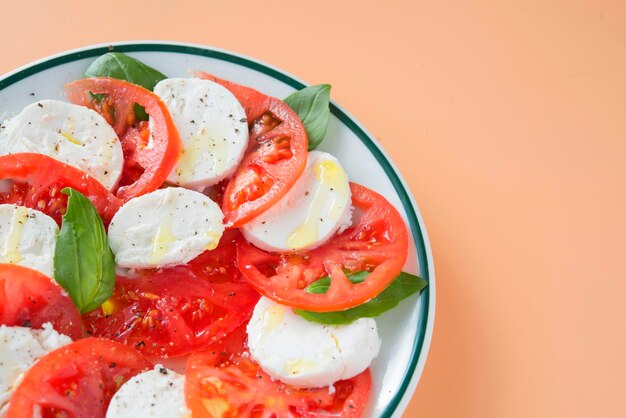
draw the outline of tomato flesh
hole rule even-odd
[[[148,122],[141,121],[127,129],[120,139],[122,146],[124,157],[124,164],[120,182],[120,187],[128,186],[138,181],[145,170],[143,168],[146,163],[143,159],[145,155],[144,150],[149,145],[150,133]]]
[[[368,399],[371,386],[371,380],[369,369],[354,378],[334,383],[335,392],[331,394],[328,388],[299,389],[273,379],[251,360],[245,345],[246,337],[245,329],[242,327],[205,351],[193,354],[187,361],[185,391],[187,404],[195,418],[211,418],[217,416],[224,418],[273,417],[277,418],[318,417],[339,416],[343,418],[356,418],[362,416]]]
[[[301,309],[322,312],[345,310],[363,303],[378,295],[401,272],[408,253],[408,233],[403,219],[396,209],[381,195],[361,185],[351,183],[352,201],[355,211],[355,217],[359,211],[360,216],[353,226],[320,247],[307,252],[295,255],[282,255],[265,252],[243,241],[239,243],[237,253],[238,265],[244,276],[260,293],[279,303]],[[331,286],[325,294],[310,294],[305,289],[308,285],[325,276],[331,276]],[[370,271],[365,281],[357,284],[352,284],[346,276],[346,272]]]
[[[62,188],[70,187],[84,194],[94,205],[106,226],[108,224],[123,202],[117,198],[97,180],[86,173],[72,166],[63,163],[45,155],[32,153],[17,153],[0,157],[0,180],[13,180],[10,190],[0,194],[0,203],[9,203],[21,205],[44,212],[60,224],[67,205],[67,196],[61,193]]]
[[[235,242],[240,238],[237,230],[230,230],[224,235],[218,248],[204,253],[186,265],[144,272],[137,277],[118,277],[114,294],[102,307],[84,316],[88,334],[110,338],[134,347],[146,355],[156,357],[181,356],[196,350],[203,349],[249,320],[259,295],[241,276],[237,268],[235,258]]]
[[[87,78],[75,81],[65,86],[66,95],[71,102],[91,108],[99,112],[111,124],[121,140],[125,156],[125,180],[117,192],[117,196],[125,201],[155,190],[163,184],[173,169],[182,151],[182,142],[167,107],[156,94],[142,87],[122,80],[110,78]],[[134,109],[135,103],[144,107],[152,122],[153,130],[143,136],[149,135],[150,140],[148,145],[137,140],[137,133],[131,131],[131,127],[139,130],[139,136],[146,126],[137,124]],[[104,95],[99,102],[94,95]],[[139,165],[144,172],[136,173]],[[134,176],[128,177],[129,169]],[[130,183],[129,178],[134,181]]]
[[[285,195],[305,169],[308,152],[308,140],[303,126],[297,114],[281,100],[261,93],[253,89],[224,80],[200,71],[197,76],[219,83],[230,90],[244,107],[250,130],[249,146],[246,155],[227,186],[222,207],[227,225],[237,227],[265,211]]]
[[[37,329],[42,328],[43,323],[50,322],[55,330],[60,333],[68,336],[74,340],[82,337],[82,322],[79,312],[70,298],[52,279],[41,273],[26,267],[10,264],[0,264],[0,325],[31,327]]]
[[[83,417],[104,418],[110,400],[121,385],[135,375],[150,368],[150,363],[133,349],[113,341],[94,338],[88,338],[70,344],[54,351],[39,359],[27,372],[11,398],[10,404],[5,418],[51,417]]]

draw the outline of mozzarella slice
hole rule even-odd
[[[168,182],[191,188],[198,189],[215,184],[233,173],[242,158],[248,143],[248,127],[244,109],[234,95],[222,86],[211,81],[194,78],[170,78],[161,81],[155,86],[154,91],[168,107],[183,143],[183,149],[180,159],[168,178]]]
[[[145,417],[154,418],[182,418],[190,416],[190,411],[186,408],[184,396],[184,377],[160,365],[156,365],[154,369],[138,374],[123,384],[113,397],[110,403],[105,418],[141,418]]]
[[[54,271],[54,256],[56,241],[59,229],[55,221],[47,215],[41,212],[21,206],[9,204],[0,204],[0,262],[21,265],[41,272],[49,277],[53,277]]]
[[[118,266],[130,268],[153,268],[187,263],[206,250],[212,250],[217,246],[224,230],[222,213],[218,205],[202,193],[178,187],[172,187],[155,191],[126,202],[113,217],[108,230],[109,242]]]
[[[351,211],[351,194],[347,175],[336,158],[326,152],[313,151],[309,153],[306,169],[301,176],[285,196],[269,209],[243,226],[241,230],[246,239],[257,247],[270,252],[290,252],[311,249],[321,245],[339,231],[341,231],[350,225]]]
[[[45,323],[42,330],[35,330],[31,328],[0,326],[0,417],[4,416],[11,396],[21,380],[24,374],[39,358],[56,349],[72,342],[70,338],[55,331],[50,323]]]
[[[337,381],[350,378],[364,371],[378,354],[381,342],[377,332],[376,322],[370,318],[361,318],[350,324],[337,326],[327,325],[310,322],[295,314],[290,308],[275,303],[268,298],[262,297],[257,304],[247,328],[249,349],[251,356],[261,367],[264,371],[274,378],[288,384],[300,387],[322,387],[331,385]]]
[[[72,166],[76,167],[98,179],[106,188],[111,189],[116,186],[122,171],[123,163],[123,155],[120,141],[112,128],[100,114],[85,107],[54,100],[43,100],[27,106],[19,115],[7,122],[0,143],[0,155],[4,155],[22,152],[28,152],[44,154]]]

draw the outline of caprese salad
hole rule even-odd
[[[381,344],[374,318],[425,287],[427,282],[402,270],[407,257],[409,236],[402,216],[381,194],[350,181],[337,157],[316,149],[325,137],[329,116],[329,85],[307,87],[282,100],[200,71],[190,78],[171,78],[129,56],[113,51],[94,60],[81,78],[64,86],[66,101],[38,100],[0,125],[0,416],[8,418],[36,417],[214,417],[361,417],[364,413],[371,390],[370,363],[377,357]]]

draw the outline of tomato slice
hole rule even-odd
[[[39,359],[26,374],[11,398],[10,404],[5,418],[19,418],[40,417],[44,418],[61,417],[91,417],[96,418],[105,417],[109,402],[121,385],[135,375],[151,367],[149,362],[133,349],[110,340],[91,338],[81,340],[60,348]]]
[[[235,241],[240,238],[237,230],[230,230],[224,235],[218,248],[204,253],[186,265],[140,273],[139,277],[118,277],[114,294],[102,307],[84,316],[88,334],[111,338],[131,346],[148,356],[161,357],[181,356],[206,347],[215,341],[223,337],[248,320],[259,297],[258,293],[242,278],[237,268],[235,258]]]
[[[231,91],[241,103],[245,110],[250,130],[250,145],[242,162],[227,186],[222,208],[225,215],[225,223],[233,227],[239,226],[268,209],[286,193],[304,171],[308,153],[308,140],[303,126],[298,116],[289,106],[279,99],[263,94],[253,89],[224,80],[200,71],[197,76],[219,83]]]
[[[143,164],[147,164],[143,161],[144,153],[144,149],[149,145],[150,137],[149,125],[147,121],[140,121],[127,129],[121,138],[121,142],[124,156],[124,165],[119,183],[121,187],[133,184],[138,180],[144,172]]]
[[[381,195],[361,185],[351,183],[352,202],[355,209],[353,226],[320,247],[297,255],[283,255],[268,253],[256,248],[242,240],[239,245],[237,255],[239,267],[247,280],[262,294],[280,303],[297,308],[321,312],[345,310],[363,303],[376,296],[388,286],[401,271],[408,255],[408,233],[403,219],[396,209]],[[325,276],[331,276],[331,285],[325,294],[310,294],[305,289],[308,285]],[[364,282],[354,284],[347,278],[346,272],[366,271],[370,272]]]
[[[340,381],[334,384],[335,392],[331,394],[329,388],[299,389],[274,380],[255,363],[250,358],[245,345],[246,336],[244,326],[216,344],[205,351],[192,354],[187,361],[185,391],[187,405],[191,410],[194,418],[211,418],[215,417],[230,418],[265,417],[282,418],[339,416],[343,418],[356,418],[362,416],[368,399],[371,386],[371,378],[368,370],[351,379]]]
[[[174,167],[182,150],[182,142],[167,107],[157,95],[142,87],[122,80],[110,78],[88,78],[75,81],[65,86],[66,95],[71,102],[91,108],[101,113],[112,126],[120,138],[125,152],[125,172],[130,168],[137,168],[133,165],[138,163],[144,170],[132,184],[122,185],[117,192],[117,196],[125,201],[155,190],[163,184]],[[152,122],[153,129],[150,133],[150,140],[148,144],[137,143],[135,134],[126,132],[136,122],[134,110],[135,103],[144,107]],[[99,102],[93,95],[104,95]],[[129,158],[130,149],[134,158]]]
[[[83,336],[81,319],[80,314],[73,302],[60,286],[53,283],[52,279],[41,273],[26,267],[10,264],[0,264],[0,324],[10,326],[23,326],[35,328],[41,328],[44,323],[50,322],[55,330],[60,333],[66,335],[75,340]]]
[[[45,155],[32,153],[17,153],[0,157],[0,180],[14,180],[10,190],[0,194],[0,203],[13,203],[41,211],[52,217],[60,224],[67,205],[67,196],[61,193],[62,188],[71,187],[88,197],[93,204],[106,225],[108,224],[123,202],[117,198],[96,179],[76,168],[63,163]]]

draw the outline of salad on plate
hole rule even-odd
[[[326,136],[329,117],[330,85],[309,86],[281,100],[198,69],[189,78],[171,78],[128,55],[111,51],[92,61],[81,78],[63,86],[66,100],[38,100],[0,124],[0,417],[199,417],[363,417],[371,391],[370,365],[383,345],[374,319],[425,287],[428,282],[402,270],[407,259],[409,235],[404,219],[383,195],[350,180],[337,157],[316,149]]]

